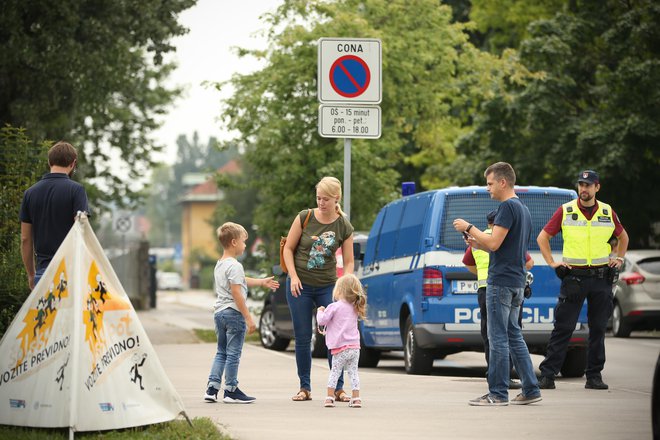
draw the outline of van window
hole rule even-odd
[[[532,237],[529,248],[531,250],[538,251],[539,249],[536,238],[545,225],[557,209],[563,204],[572,200],[570,193],[564,192],[559,193],[539,192],[522,192],[517,194],[520,199],[529,209],[532,219]],[[560,233],[550,240],[551,249],[555,251],[561,251],[563,246],[562,234]]]
[[[376,251],[376,260],[383,260],[392,258],[396,241],[399,231],[401,217],[405,204],[405,200],[388,205],[382,227],[380,236]]]
[[[383,220],[387,211],[387,208],[383,208],[379,213],[376,218],[373,224],[369,234],[369,238],[366,243],[366,245],[364,265],[370,265],[375,261],[376,257],[376,251],[378,244],[380,235],[379,234],[382,226]]]
[[[445,248],[456,251],[462,251],[466,248],[462,235],[455,231],[452,223],[454,218],[462,218],[475,225],[482,230],[486,227],[486,214],[499,206],[500,202],[490,199],[489,193],[456,193],[447,195],[445,207],[440,228],[440,245]],[[529,209],[532,219],[532,232],[529,245],[529,251],[538,251],[539,247],[536,241],[536,237],[558,207],[564,203],[572,200],[571,193],[565,192],[551,193],[546,192],[516,192],[519,198]],[[563,244],[561,234],[557,234],[550,242],[552,250],[560,251]]]
[[[394,256],[399,257],[412,255],[419,251],[425,219],[430,204],[431,198],[431,194],[423,194],[425,195],[415,196],[407,199],[399,231],[399,237],[395,245]]]

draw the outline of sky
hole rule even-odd
[[[283,0],[198,0],[196,5],[180,14],[179,20],[182,25],[189,29],[189,33],[171,40],[177,50],[170,59],[178,63],[178,68],[172,73],[168,85],[178,85],[184,88],[183,96],[174,102],[163,122],[162,127],[153,134],[158,143],[166,146],[164,155],[155,157],[161,161],[174,164],[176,151],[176,139],[181,133],[191,138],[194,132],[198,131],[200,142],[205,143],[211,135],[223,141],[229,139],[231,135],[223,126],[219,118],[221,107],[221,99],[228,97],[231,91],[227,90],[218,91],[212,87],[203,85],[204,81],[217,82],[228,80],[235,73],[248,73],[262,67],[257,61],[249,57],[241,59],[232,51],[232,47],[257,48],[265,48],[268,40],[259,32],[267,29],[267,25],[258,17],[267,12],[274,12]]]

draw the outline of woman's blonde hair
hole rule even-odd
[[[317,183],[316,188],[318,190],[322,193],[326,195],[337,199],[337,203],[335,207],[336,212],[341,215],[345,215],[341,208],[340,204],[342,196],[341,182],[337,178],[329,176],[324,177]]]
[[[337,300],[339,292],[347,302],[354,305],[357,314],[360,319],[366,319],[366,303],[367,297],[362,285],[358,278],[353,274],[345,274],[337,280],[336,284],[333,291],[333,297]]]

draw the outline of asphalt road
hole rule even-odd
[[[303,439],[336,436],[366,439],[432,438],[463,439],[483,438],[496,439],[651,439],[650,397],[653,372],[660,348],[660,337],[640,332],[627,339],[607,338],[606,345],[608,359],[602,376],[611,388],[607,391],[584,390],[584,378],[557,379],[557,390],[543,390],[543,400],[535,405],[489,408],[469,407],[466,401],[487,392],[483,354],[468,352],[456,354],[435,362],[431,376],[406,376],[400,352],[384,356],[377,369],[360,369],[364,408],[351,410],[344,404],[332,409],[322,408],[322,400],[328,372],[325,360],[314,359],[312,371],[313,400],[309,402],[291,402],[290,397],[297,389],[293,343],[286,352],[274,352],[253,344],[246,344],[239,371],[240,387],[258,399],[253,405],[208,404],[202,398],[216,345],[198,343],[191,328],[212,328],[211,307],[213,298],[210,292],[159,293],[157,309],[138,314],[170,379],[181,396],[190,417],[208,417],[216,421],[222,430],[237,439]],[[532,360],[537,369],[542,357],[533,355]],[[512,390],[511,399],[518,393]]]

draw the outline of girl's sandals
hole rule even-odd
[[[356,408],[361,408],[362,406],[362,402],[360,397],[354,397],[356,398],[351,398],[349,403],[349,407]]]
[[[351,400],[350,398],[343,389],[338,389],[340,390],[335,390],[334,394],[335,396],[335,400],[338,402],[348,402]]]
[[[335,407],[335,400],[332,396],[328,396],[325,398],[324,407],[329,408]]]
[[[305,389],[301,388],[297,394],[292,397],[293,402],[294,401],[305,401],[312,400],[311,393],[310,391]]]

